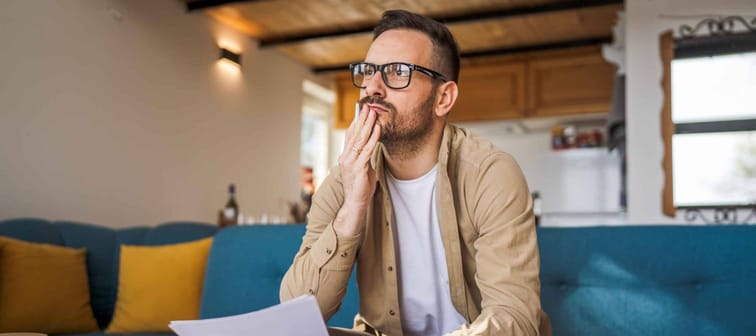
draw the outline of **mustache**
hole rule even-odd
[[[358,101],[361,111],[365,104],[369,104],[382,106],[387,110],[391,112],[396,112],[395,106],[389,102],[385,101],[382,97],[378,96],[365,96]]]

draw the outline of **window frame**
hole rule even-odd
[[[662,213],[670,217],[675,217],[676,210],[697,211],[701,209],[747,209],[754,208],[754,204],[734,204],[714,205],[710,204],[675,206],[674,201],[672,167],[672,137],[676,134],[694,134],[745,131],[756,131],[756,118],[735,120],[727,119],[711,121],[674,123],[672,119],[671,92],[671,66],[673,60],[717,56],[752,52],[756,52],[756,30],[749,30],[741,33],[721,32],[707,36],[674,38],[672,30],[664,32],[660,35],[660,54],[662,61],[662,84],[664,95],[661,114],[662,122],[662,136],[664,144],[664,152],[663,163],[665,179],[662,194]]]

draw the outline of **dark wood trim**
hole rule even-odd
[[[720,205],[712,204],[692,205],[678,206],[677,209],[684,210],[711,210],[727,208],[734,209],[756,209],[756,204],[751,203],[749,204],[722,204]]]
[[[751,131],[756,130],[756,119],[744,119],[740,120],[727,120],[703,122],[675,123],[675,134],[690,134],[694,133],[698,134],[703,133],[733,132],[744,131]]]
[[[349,64],[340,64],[342,65],[331,66],[317,67],[313,67],[312,66],[311,71],[316,74],[320,74],[325,73],[337,71],[344,71],[349,70]]]
[[[450,24],[484,20],[499,19],[518,16],[523,16],[555,12],[571,10],[577,10],[609,5],[623,4],[624,0],[588,0],[584,1],[560,2],[528,7],[515,8],[492,11],[484,11],[459,15],[454,15],[431,17],[434,19],[448,25]],[[260,47],[269,47],[318,39],[329,38],[358,34],[371,33],[377,22],[370,23],[349,29],[340,29],[311,33],[291,35],[282,37],[260,40]]]
[[[681,38],[675,39],[674,55],[676,59],[707,57],[730,54],[736,54],[756,51],[756,31],[748,32],[688,38]]]
[[[590,46],[596,46],[612,42],[612,36],[607,36],[603,37],[575,40],[560,42],[536,45],[508,48],[498,48],[487,50],[464,52],[459,55],[463,58],[472,58],[490,56],[496,56],[521,53],[554,50]],[[315,73],[323,73],[335,71],[346,70],[349,68],[349,64],[341,64],[341,65],[318,67],[314,67],[310,70]]]
[[[599,45],[610,43],[612,42],[612,36],[605,36],[603,37],[566,41],[551,43],[510,48],[499,48],[488,50],[484,50],[463,52],[459,55],[463,58],[470,58],[490,56],[497,56],[529,52],[535,52],[562,49],[581,47]]]
[[[234,3],[243,2],[264,1],[266,0],[193,0],[195,1],[190,1],[186,3],[187,12],[188,12],[226,5]]]
[[[660,56],[662,64],[662,74],[661,87],[663,94],[663,102],[660,115],[661,121],[661,132],[664,148],[662,163],[664,174],[664,182],[662,192],[662,213],[669,217],[675,217],[676,211],[674,204],[672,165],[672,137],[675,132],[675,126],[672,120],[671,73],[671,63],[674,58],[674,39],[672,30],[664,31],[660,36],[659,41]]]

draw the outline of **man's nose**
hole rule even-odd
[[[376,96],[385,97],[386,87],[382,77],[382,73],[376,72],[374,76],[365,82],[365,86],[364,90],[366,96]]]

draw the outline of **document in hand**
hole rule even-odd
[[[314,296],[307,295],[267,308],[249,313],[225,317],[199,320],[179,321],[171,321],[169,326],[178,336],[254,336],[258,335],[273,336],[305,335],[312,336],[329,336],[316,300]]]

